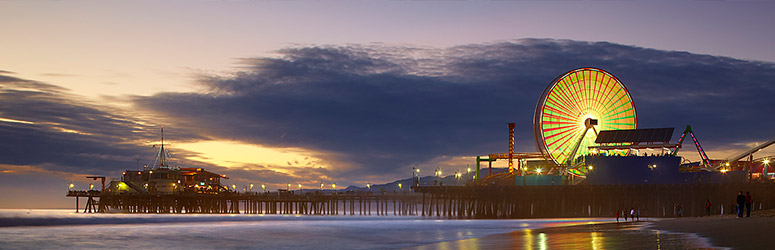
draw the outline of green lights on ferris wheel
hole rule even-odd
[[[633,101],[625,86],[615,77],[609,73],[600,69],[592,68],[580,68],[566,73],[554,80],[545,90],[537,106],[534,119],[534,132],[541,151],[548,156],[557,164],[565,164],[569,159],[571,152],[580,139],[586,127],[584,122],[589,118],[598,120],[596,130],[612,130],[635,129],[637,125],[637,118]],[[593,145],[596,135],[590,131],[584,137],[575,156],[583,155],[590,153],[588,147]]]

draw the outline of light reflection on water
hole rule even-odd
[[[446,220],[426,219],[422,217],[332,216],[237,215],[125,215],[121,214],[95,215],[64,213],[60,211],[0,211],[0,249],[211,249],[401,249],[405,248],[426,249],[591,249],[694,249],[708,246],[694,235],[666,233],[641,227],[632,223],[593,225],[589,223],[612,222],[611,218],[500,220]],[[23,226],[41,224],[46,226]],[[12,222],[19,226],[8,226]]]
[[[440,220],[414,216],[301,216],[279,215],[217,215],[195,214],[168,215],[132,214],[75,214],[70,211],[0,210],[0,249],[188,249],[392,249],[402,249],[437,243],[436,249],[459,249],[460,240],[471,239],[465,242],[465,248],[474,249],[485,244],[477,238],[525,229],[534,229],[565,224],[581,224],[593,222],[610,222],[612,218],[491,220]],[[551,234],[544,237],[547,247],[551,247]]]
[[[552,228],[542,229],[527,229],[515,232],[478,238],[420,246],[414,249],[465,249],[472,250],[511,249],[539,250],[554,249],[592,249],[596,250],[613,249],[707,249],[712,247],[703,239],[691,234],[666,233],[643,227],[643,224],[613,224],[607,224]]]

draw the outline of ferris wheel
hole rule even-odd
[[[589,154],[588,147],[593,145],[599,130],[612,130],[635,129],[637,125],[637,118],[634,103],[626,87],[613,75],[603,70],[595,68],[579,68],[558,76],[544,91],[536,107],[534,119],[534,133],[539,149],[543,155],[559,166],[566,166],[569,173],[582,176],[586,174],[586,168],[574,168],[573,164],[576,156]]]

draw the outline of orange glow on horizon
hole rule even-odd
[[[201,142],[185,143],[176,144],[175,147],[196,153],[196,156],[187,157],[185,159],[205,162],[225,167],[239,167],[252,164],[259,165],[271,165],[279,167],[304,167],[327,168],[329,165],[322,159],[316,156],[323,154],[316,152],[300,148],[276,148],[253,144],[249,144],[233,141],[199,141]],[[274,169],[279,172],[286,172],[279,168]]]

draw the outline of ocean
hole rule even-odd
[[[16,210],[0,210],[0,249],[403,249],[408,248],[445,249],[445,242],[465,242],[472,239],[478,239],[544,228],[614,222],[611,218],[493,220],[471,220],[441,219],[417,216],[347,216],[275,215],[149,214],[90,214],[76,213],[72,210]],[[467,249],[490,249],[499,247],[482,243]],[[688,246],[705,246],[699,243]]]

